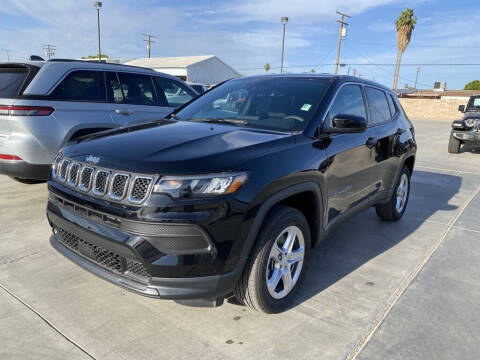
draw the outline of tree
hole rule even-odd
[[[397,57],[395,71],[393,86],[393,90],[397,88],[398,79],[400,68],[401,59],[404,51],[405,51],[410,41],[412,33],[415,27],[418,18],[414,14],[413,9],[407,8],[406,10],[402,11],[395,24],[397,33]]]
[[[310,72],[314,74],[315,72],[316,74],[316,70],[315,69],[311,69]]]
[[[94,55],[89,55],[85,57],[86,56],[82,56],[81,59],[97,59],[99,58],[98,54]],[[104,54],[101,54],[101,59],[108,59],[108,55]]]
[[[470,82],[465,85],[464,90],[480,90],[480,80],[475,80]]]
[[[270,69],[270,64],[268,63],[267,62],[264,66],[265,71],[268,72]]]

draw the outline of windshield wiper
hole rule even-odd
[[[225,123],[240,126],[249,125],[248,121],[235,119],[212,118],[192,118],[194,119],[190,119],[190,121],[206,122],[213,123]]]

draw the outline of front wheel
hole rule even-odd
[[[398,179],[391,198],[387,203],[383,204],[376,204],[376,212],[379,217],[383,220],[388,221],[398,221],[403,215],[406,209],[408,203],[410,191],[410,181],[411,175],[409,170],[407,166],[403,166]]]
[[[451,153],[455,153],[455,154],[460,152],[461,142],[461,141],[457,139],[451,133],[448,148],[448,152]]]
[[[303,279],[310,251],[311,239],[309,225],[303,214],[296,209],[284,206],[276,206],[269,215],[257,239],[257,244],[247,264],[243,274],[234,291],[235,296],[241,303],[259,311],[267,313],[277,313],[286,310],[295,296]]]

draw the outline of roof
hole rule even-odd
[[[152,68],[184,68],[189,66],[215,57],[215,55],[204,55],[200,56],[173,57],[142,58],[141,58],[128,61],[124,64],[131,65]]]
[[[363,78],[346,75],[336,75],[328,73],[321,73],[317,74],[307,73],[300,73],[296,74],[292,73],[285,73],[283,74],[270,74],[256,75],[244,77],[237,78],[233,80],[238,80],[254,78],[307,78],[328,79],[337,80],[341,82],[354,82],[373,86],[384,90],[391,93],[393,92],[391,89],[379,83]]]

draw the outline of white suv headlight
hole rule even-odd
[[[246,181],[248,176],[246,172],[237,172],[233,173],[224,173],[203,175],[181,176],[169,176],[161,177],[155,185],[153,191],[155,193],[164,193],[176,198],[190,198],[215,196],[231,194],[239,190]]]

